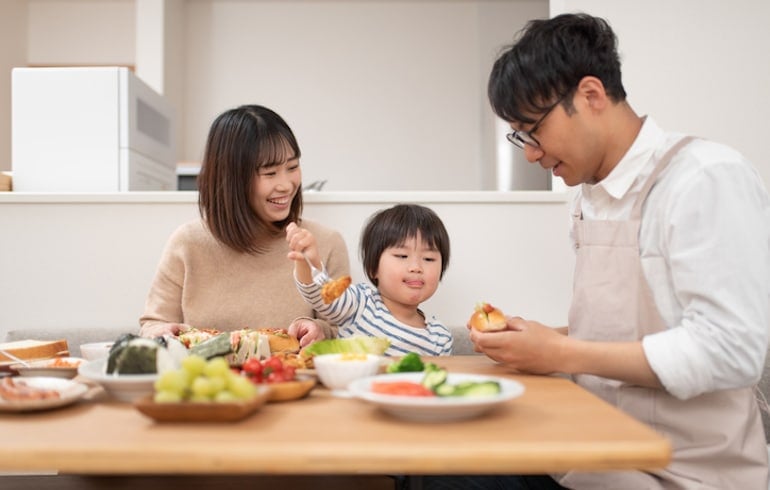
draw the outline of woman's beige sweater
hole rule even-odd
[[[180,226],[168,240],[146,301],[145,310],[139,321],[142,328],[156,322],[183,323],[198,328],[214,328],[224,331],[246,328],[287,328],[292,321],[299,317],[316,317],[315,313],[297,291],[293,276],[294,262],[287,258],[288,244],[283,236],[268,242],[266,251],[258,255],[239,253],[218,242],[208,230],[201,219]],[[302,225],[314,234],[323,261],[331,277],[349,274],[349,262],[347,248],[340,233],[304,219]],[[319,319],[327,336],[336,336],[336,328]]]

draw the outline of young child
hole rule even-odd
[[[440,218],[429,208],[412,204],[400,204],[376,213],[370,218],[362,234],[360,248],[365,273],[372,284],[364,283],[353,284],[329,304],[325,304],[321,295],[321,286],[313,282],[308,260],[319,270],[323,267],[319,258],[315,237],[307,230],[292,223],[286,228],[290,251],[288,257],[295,261],[295,280],[298,290],[319,316],[339,326],[338,336],[342,338],[360,335],[388,338],[391,342],[385,356],[400,356],[412,352],[429,356],[450,355],[452,348],[452,333],[434,317],[428,318],[418,306],[434,294],[449,262],[450,247],[448,234]]]

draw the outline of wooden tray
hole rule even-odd
[[[277,383],[271,383],[263,385],[270,387],[271,392],[267,401],[273,402],[277,402],[295,400],[302,398],[308,395],[317,384],[317,380],[314,376],[304,375],[297,375],[293,381]]]
[[[153,401],[153,395],[147,395],[141,398],[134,403],[135,408],[143,414],[159,422],[235,422],[252,415],[256,410],[267,402],[272,389],[265,385],[260,387],[257,396],[249,401],[230,403],[202,402],[157,403]]]

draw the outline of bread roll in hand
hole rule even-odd
[[[488,303],[480,303],[476,305],[474,312],[470,318],[469,325],[473,328],[480,331],[498,331],[506,329],[506,321],[505,316],[501,310]]]

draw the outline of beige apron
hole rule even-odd
[[[767,490],[767,450],[758,407],[750,388],[727,390],[704,394],[688,400],[679,400],[663,390],[646,388],[591,375],[576,375],[574,381],[668,437],[673,447],[672,463],[665,469],[653,474],[631,471],[596,473],[574,472],[555,476],[563,486],[574,489],[674,489]],[[574,233],[577,249],[573,300],[569,315],[569,335],[579,339],[603,341],[637,341],[647,335],[666,329],[642,270],[638,240],[643,204],[657,178],[677,152],[694,138],[688,137],[681,140],[665,154],[646,182],[634,206],[629,221],[575,220]]]

